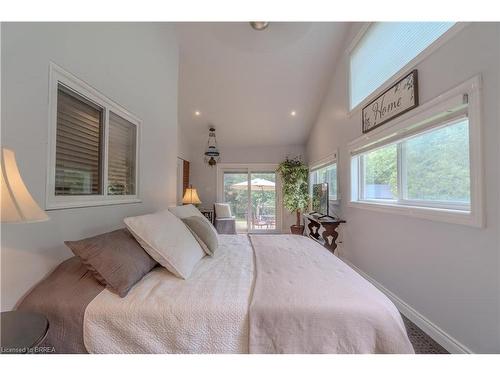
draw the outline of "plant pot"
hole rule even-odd
[[[300,226],[294,225],[293,225],[289,228],[291,229],[291,233],[297,235],[302,235],[304,231],[304,225],[298,225]]]

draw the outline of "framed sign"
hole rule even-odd
[[[418,70],[414,70],[380,95],[366,106],[362,109],[362,132],[366,133],[405,113],[418,106]]]

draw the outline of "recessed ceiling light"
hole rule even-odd
[[[296,116],[296,111],[294,110],[290,112],[290,115],[294,117]]]
[[[251,26],[254,30],[261,31],[267,28],[269,24],[269,22],[257,21],[253,21],[255,22],[249,22]]]
[[[200,116],[201,114],[201,112],[199,111],[195,111],[194,114],[196,116]]]

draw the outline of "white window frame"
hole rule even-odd
[[[482,144],[481,98],[482,83],[480,74],[409,112],[379,128],[352,141],[348,145],[351,158],[349,175],[350,193],[349,207],[372,210],[380,212],[397,214],[476,227],[484,227],[485,223],[484,212],[484,186]],[[443,125],[447,120],[441,115],[449,112],[450,119],[466,112],[469,123],[469,149],[470,171],[470,207],[458,204],[453,207],[448,203],[409,201],[399,202],[391,200],[361,200],[362,192],[360,192],[359,173],[357,165],[358,155],[388,145],[417,134],[436,129]],[[431,119],[439,114],[441,119]],[[467,103],[463,100],[467,97]]]
[[[275,187],[276,191],[276,224],[274,230],[258,229],[250,230],[250,218],[247,219],[247,233],[282,233],[282,227],[283,210],[282,199],[282,184],[281,179],[276,171],[279,165],[278,164],[260,163],[251,163],[247,164],[241,163],[219,163],[217,166],[217,186],[216,190],[217,202],[224,202],[224,172],[247,173],[248,177],[248,189],[250,192],[250,176],[252,173],[267,172],[276,172],[276,183]],[[251,212],[251,202],[249,199],[247,210]]]
[[[134,203],[141,203],[140,194],[140,137],[142,121],[137,117],[115,102],[105,96],[94,88],[57,65],[51,62],[49,68],[49,126],[48,149],[46,195],[46,209],[51,210],[82,207]],[[58,87],[60,83],[77,94],[103,108],[104,115],[103,148],[103,155],[101,168],[102,172],[102,194],[96,195],[55,195],[56,153],[57,118],[57,109]],[[110,111],[125,119],[136,126],[136,156],[135,185],[136,189],[134,195],[108,195],[108,156],[109,116]]]
[[[397,81],[411,72],[416,66],[418,64],[437,50],[467,26],[470,22],[458,22],[449,29],[437,39],[421,52],[389,78],[380,86],[371,93],[363,100],[355,106],[351,108],[351,78],[352,74],[350,66],[350,61],[351,55],[357,44],[361,42],[364,36],[373,22],[366,22],[362,27],[349,46],[346,51],[347,65],[347,72],[348,76],[347,83],[347,111],[348,117],[350,117],[358,112],[379,95],[393,85]]]
[[[308,181],[309,185],[309,194],[311,197],[312,191],[312,187],[310,181],[310,177],[312,172],[316,171],[319,169],[335,164],[337,168],[336,189],[337,194],[336,199],[329,199],[329,203],[338,205],[340,202],[341,196],[340,198],[339,183],[339,172],[338,155],[338,151],[335,152],[325,157],[315,161],[309,163],[309,176]]]

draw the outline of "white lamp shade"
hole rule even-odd
[[[191,187],[190,187],[188,188],[187,188],[182,201],[183,204],[201,204],[201,200],[200,200],[196,189]]]
[[[20,223],[44,221],[49,219],[45,212],[41,209],[32,197],[25,185],[18,170],[14,152],[8,149],[2,148],[1,153],[1,222],[6,223]]]

